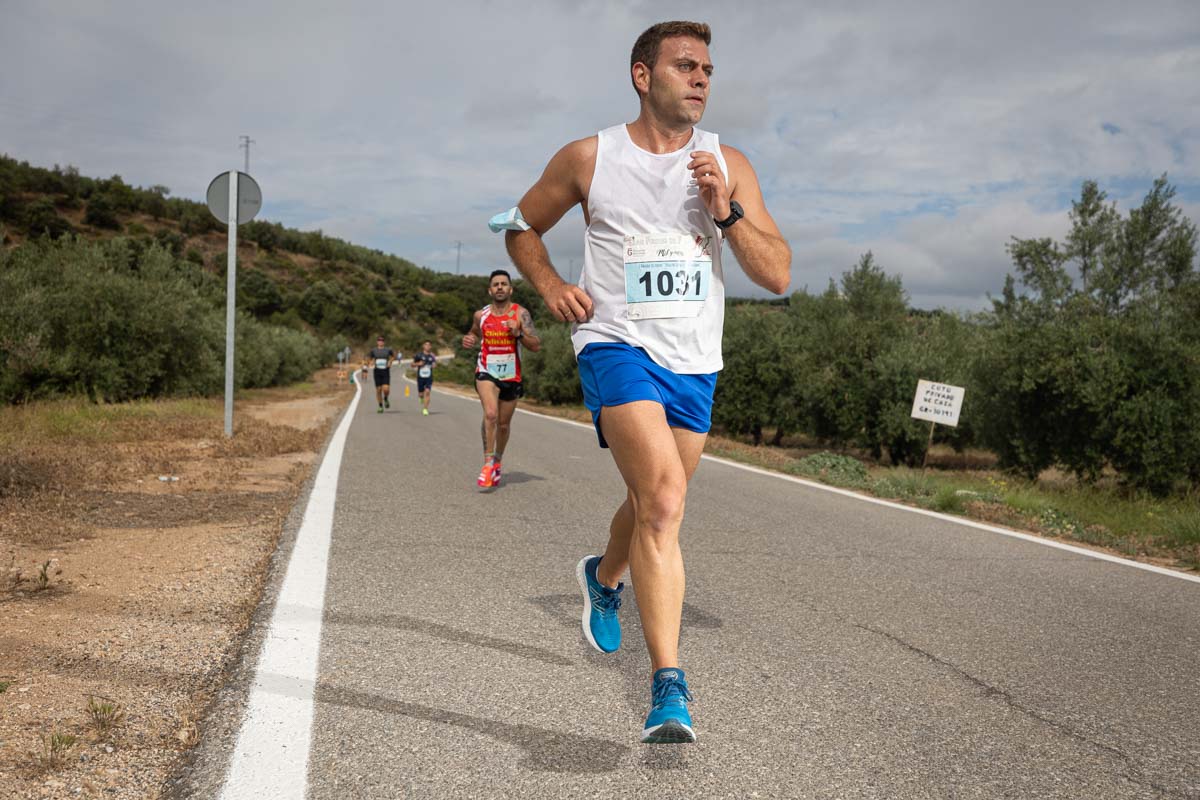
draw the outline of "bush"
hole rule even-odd
[[[0,254],[0,295],[13,300],[0,305],[0,403],[68,393],[84,394],[96,401],[121,401],[150,396],[218,393],[223,385],[224,310],[195,285],[194,265],[175,261],[168,251],[154,244],[139,254],[128,240],[116,239],[97,245],[66,236],[55,243],[28,244]],[[312,334],[268,326],[244,314],[239,320],[238,384],[242,386],[272,385],[301,379],[321,364],[321,344]]]
[[[728,308],[722,345],[724,368],[718,378],[713,404],[713,422],[731,433],[752,435],[755,445],[762,444],[764,426],[776,425],[779,439],[789,427],[794,430],[798,423],[795,413],[788,413],[798,405],[795,396],[798,371],[789,356],[791,351],[787,316],[774,308],[757,305]]]
[[[858,488],[867,486],[868,474],[865,466],[859,461],[851,457],[827,452],[822,452],[807,456],[788,466],[788,471],[798,474],[818,478],[833,485]]]
[[[26,230],[29,236],[35,238],[45,235],[54,240],[73,231],[72,227],[68,221],[60,215],[53,202],[46,198],[41,198],[30,203],[24,207],[24,218]]]
[[[523,381],[527,392],[532,397],[545,402],[578,404],[583,402],[583,398],[574,351],[568,327],[559,323],[550,323],[539,331],[541,335],[541,348],[537,353],[524,348],[522,352],[522,369]]]
[[[1032,479],[1050,465],[1061,464],[1086,481],[1095,481],[1110,464],[1126,484],[1161,496],[1200,480],[1200,320],[1195,303],[1200,281],[1195,265],[1197,230],[1170,203],[1174,190],[1160,177],[1141,205],[1122,220],[1093,182],[1087,182],[1071,213],[1073,225],[1066,241],[1016,240],[1009,247],[1018,276],[1008,278],[1002,298],[996,301],[990,328],[991,342],[975,369],[981,400],[981,439],[1000,456],[1001,464]]]
[[[119,230],[121,226],[116,214],[116,206],[110,197],[103,193],[95,193],[88,199],[84,219],[85,224],[104,229]]]

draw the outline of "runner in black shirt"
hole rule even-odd
[[[373,366],[373,374],[379,413],[390,407],[389,395],[390,391],[390,367],[398,357],[393,349],[385,347],[383,335],[377,337],[376,346],[367,355],[368,360]]]
[[[422,344],[422,350],[413,356],[412,367],[417,371],[417,386],[422,405],[422,414],[428,417],[431,391],[433,380],[433,370],[437,364],[437,358],[432,349],[432,344],[430,340],[425,340]]]

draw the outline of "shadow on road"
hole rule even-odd
[[[530,645],[475,633],[438,623],[403,615],[382,613],[374,614],[361,614],[331,611],[325,615],[325,622],[331,624],[423,633],[447,641],[503,652],[557,666],[569,666],[577,663],[553,651]]]
[[[505,472],[502,481],[502,486],[505,484],[516,484],[537,481],[541,481],[545,480],[542,476],[519,472]]]
[[[543,772],[576,773],[598,773],[615,771],[630,748],[611,741],[556,732],[528,725],[506,723],[324,684],[319,684],[315,701],[343,707],[368,710],[450,725],[485,735],[520,747],[526,752],[520,763],[520,767]]]

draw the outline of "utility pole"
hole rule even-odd
[[[456,241],[457,248],[456,263],[456,275],[460,273],[461,257],[461,251],[462,241]]]
[[[245,153],[245,167],[244,172],[249,174],[249,168],[250,146],[252,143],[256,143],[256,140],[251,139],[248,135],[243,135],[239,137],[240,140],[239,149],[244,149]]]

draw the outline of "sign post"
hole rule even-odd
[[[926,468],[928,453],[932,445],[935,424],[940,423],[952,426],[957,426],[965,392],[965,388],[919,379],[910,416],[917,419],[930,421],[930,430],[926,449],[923,457],[922,470]]]
[[[232,171],[220,174],[210,182],[207,192],[207,204],[210,211],[218,220],[227,224],[227,311],[225,367],[225,407],[224,430],[226,438],[233,436],[234,355],[236,306],[236,264],[237,226],[254,218],[261,207],[262,199],[261,190],[249,174]]]

